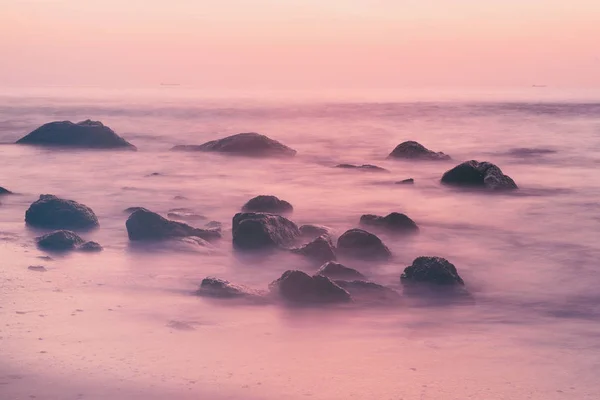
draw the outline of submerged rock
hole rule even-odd
[[[185,208],[175,208],[177,209],[172,209],[167,213],[167,217],[171,219],[177,220],[188,221],[203,221],[209,219],[202,215],[196,213],[189,209]]]
[[[389,154],[388,158],[419,160],[441,161],[446,160],[451,160],[450,156],[442,152],[435,152],[414,141],[407,141],[400,144]]]
[[[243,250],[257,250],[278,247],[284,248],[292,244],[300,234],[298,227],[291,221],[282,216],[262,213],[238,213],[233,218],[232,224],[233,244],[236,249]]]
[[[415,183],[414,179],[413,178],[409,178],[401,181],[397,181],[396,184],[411,185]]]
[[[0,187],[0,195],[5,195],[12,194],[12,192],[8,190],[3,187]]]
[[[552,149],[544,148],[511,148],[506,154],[517,157],[527,158],[525,157],[539,157],[543,155],[552,154],[557,153],[557,151]]]
[[[300,232],[303,237],[308,238],[314,238],[318,237],[322,235],[331,235],[331,229],[325,226],[309,224],[306,224],[299,227]]]
[[[206,228],[211,229],[220,230],[222,227],[222,223],[217,221],[209,221],[205,226]]]
[[[328,261],[336,260],[335,250],[332,243],[330,238],[326,235],[322,235],[305,245],[299,248],[293,249],[290,251],[304,256],[321,264]]]
[[[392,257],[389,249],[376,235],[361,229],[352,229],[349,230],[339,237],[337,244],[338,253],[341,255],[367,260],[386,260]]]
[[[429,284],[450,286],[455,285],[464,285],[464,281],[459,275],[455,266],[445,259],[440,257],[418,257],[413,262],[411,266],[405,268],[404,272],[401,276],[401,283],[405,285],[424,284]]]
[[[67,230],[58,230],[36,238],[36,241],[39,248],[50,251],[68,251],[72,250],[87,251],[101,251],[102,247],[96,242],[87,242],[75,233]]]
[[[396,233],[415,233],[420,230],[414,221],[404,214],[395,212],[393,212],[384,217],[368,214],[361,216],[360,221],[361,225],[378,228]]]
[[[296,151],[281,143],[264,135],[252,133],[242,133],[226,137],[221,139],[210,141],[201,145],[179,145],[172,148],[172,150],[179,151],[193,151],[216,152],[234,155],[257,157],[292,157],[296,155]]]
[[[400,294],[391,288],[370,281],[362,280],[354,280],[350,281],[342,280],[334,280],[335,283],[350,293],[355,302],[360,303],[369,303],[392,304],[398,302],[401,298]]]
[[[461,186],[482,187],[491,190],[510,190],[518,188],[513,179],[503,173],[500,168],[493,164],[488,162],[480,162],[472,160],[462,163],[445,173],[440,181],[445,184]]]
[[[346,164],[339,164],[334,168],[353,169],[370,172],[390,172],[386,169],[375,165],[367,164],[360,165]]]
[[[281,214],[290,213],[293,211],[293,207],[288,201],[282,200],[275,196],[269,195],[259,195],[249,200],[242,208],[242,212],[260,212],[264,213]]]
[[[74,123],[70,121],[58,121],[45,124],[30,133],[16,142],[18,144],[28,144],[46,146],[79,147],[82,148],[107,149],[112,148],[124,148],[135,150],[135,146],[116,134],[113,130],[98,121],[85,120],[85,121]]]
[[[46,272],[47,270],[44,266],[36,265],[32,266],[30,266],[29,265],[28,270],[39,272]]]
[[[338,280],[338,279],[345,280],[361,280],[366,278],[363,274],[356,270],[352,268],[347,267],[337,262],[333,261],[329,261],[320,267],[316,274],[326,276],[331,279]]]
[[[134,241],[139,240],[162,240],[187,237],[197,237],[201,239],[209,241],[217,239],[221,237],[221,233],[215,230],[210,230],[195,228],[182,222],[172,221],[146,209],[139,209],[130,215],[126,222],[126,226],[128,234],[130,240]]]
[[[310,276],[302,271],[294,270],[288,270],[278,279],[269,285],[270,290],[284,299],[290,302],[303,304],[324,303],[343,303],[352,301],[349,293],[326,277],[321,275]]]
[[[145,210],[145,208],[143,207],[129,207],[124,210],[124,212],[130,214],[136,211],[141,210]]]
[[[200,296],[216,298],[246,298],[257,299],[261,297],[263,294],[259,292],[240,285],[233,284],[228,281],[212,277],[208,277],[203,279],[199,288],[195,293]]]
[[[100,224],[92,209],[84,205],[71,200],[62,199],[52,195],[42,194],[38,200],[31,204],[25,215],[25,220],[27,224],[34,227],[54,229],[88,229],[96,227]]]

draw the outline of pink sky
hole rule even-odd
[[[294,88],[389,88],[409,86],[529,86],[533,84],[578,87],[600,87],[600,0],[197,0],[0,0],[0,86],[41,85],[155,85],[164,81],[206,88],[259,88],[263,89]]]

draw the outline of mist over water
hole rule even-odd
[[[18,194],[0,198],[0,349],[0,398],[95,399],[163,398],[298,399],[599,399],[600,349],[600,240],[600,104],[589,99],[575,102],[569,93],[541,102],[527,97],[413,101],[378,101],[203,100],[177,91],[122,95],[74,92],[67,96],[14,93],[0,97],[0,185]],[[262,290],[289,268],[314,273],[318,267],[291,253],[252,258],[234,253],[231,244],[231,218],[249,198],[270,193],[294,204],[293,222],[331,226],[337,236],[357,226],[361,214],[407,213],[421,228],[419,235],[407,237],[379,235],[393,253],[393,259],[383,264],[341,260],[372,280],[401,291],[399,275],[418,255],[444,256],[457,267],[476,303],[420,306],[409,302],[391,307],[321,307],[297,309],[278,305],[251,305],[192,296],[204,276],[215,276]],[[97,213],[101,228],[81,235],[105,246],[100,254],[55,255],[45,261],[32,240],[42,232],[24,227],[24,213],[30,203],[46,192],[84,203]],[[127,238],[125,208],[139,205],[164,215],[177,207],[223,223],[225,237],[210,247],[131,245]],[[100,120],[139,148],[137,152],[44,149],[10,144],[44,123],[55,120],[86,120]],[[263,160],[169,151],[176,144],[195,144],[241,132],[260,132],[299,151],[291,160]],[[471,159],[494,162],[521,187],[517,192],[494,194],[448,188],[438,182],[444,172],[460,162]],[[451,154],[452,162],[406,162],[385,159],[397,144],[413,139],[433,150]],[[388,174],[332,168],[339,163],[374,164],[390,170]],[[394,181],[414,177],[415,185],[394,185]],[[47,272],[28,271],[29,265],[45,265]]]

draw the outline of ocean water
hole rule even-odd
[[[0,399],[9,399],[419,399],[600,399],[600,102],[565,92],[509,95],[489,91],[470,96],[403,96],[398,99],[303,99],[210,97],[173,88],[163,88],[148,92],[76,90],[12,91],[0,96],[0,185],[18,194],[0,198]],[[388,307],[320,307],[297,309],[278,304],[253,305],[199,298],[192,294],[205,276],[215,276],[261,290],[288,268],[314,272],[317,267],[292,254],[275,254],[266,258],[247,258],[231,250],[231,218],[250,197],[270,193],[293,203],[292,221],[330,226],[337,235],[357,226],[361,214],[407,213],[421,228],[419,235],[407,237],[380,236],[395,255],[388,263],[343,262],[377,282],[400,290],[399,274],[419,255],[443,256],[456,265],[474,299],[474,304],[396,305]],[[104,245],[103,253],[62,255],[46,261],[32,240],[42,232],[25,227],[24,210],[44,192],[86,203],[98,214],[101,228],[81,235]],[[140,205],[162,214],[183,207],[224,224],[224,238],[209,248],[194,246],[132,246],[127,239],[124,208]],[[45,122],[81,119],[100,120],[139,148],[136,152],[43,149],[10,144]],[[262,160],[169,151],[176,144],[199,144],[212,139],[247,131],[261,132],[299,151],[291,160]],[[453,189],[440,185],[441,174],[463,160],[493,161],[521,187],[517,192],[494,194]],[[404,140],[416,140],[431,149],[451,154],[453,162],[405,162],[385,159],[392,149]],[[334,169],[337,163],[376,164],[389,170],[390,174]],[[47,272],[28,271],[29,265],[45,265]],[[415,178],[415,185],[394,185],[404,178]]]

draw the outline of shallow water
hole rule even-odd
[[[106,95],[38,95],[13,93],[0,98],[1,185],[19,194],[0,198],[0,351],[0,398],[97,399],[163,398],[326,399],[597,399],[600,395],[600,299],[599,288],[600,230],[600,103],[551,100],[544,102],[519,100],[390,102],[235,100],[201,100],[191,95],[123,95],[117,92]],[[378,282],[400,290],[399,274],[418,255],[444,256],[456,265],[476,301],[474,305],[420,306],[405,303],[396,307],[291,309],[280,305],[253,306],[198,298],[191,295],[203,277],[212,275],[260,289],[290,268],[314,272],[317,267],[294,255],[277,254],[267,258],[245,257],[233,253],[230,237],[231,218],[249,198],[259,194],[274,194],[294,204],[294,222],[325,224],[339,234],[357,225],[360,214],[404,212],[420,224],[420,235],[404,238],[381,236],[395,256],[390,262],[377,265],[343,260]],[[97,213],[102,228],[82,235],[105,246],[103,253],[54,256],[52,261],[40,259],[32,239],[41,232],[24,227],[24,210],[43,192],[83,202]],[[140,205],[163,214],[182,206],[225,225],[225,238],[210,248],[131,246],[127,239],[124,208]],[[137,146],[139,152],[57,151],[9,144],[45,122],[64,119],[77,120],[99,119]],[[199,144],[214,138],[247,131],[261,132],[299,150],[294,160],[253,160],[209,154],[169,152],[175,144]],[[521,186],[515,194],[493,194],[452,189],[438,184],[443,171],[468,158],[495,162]],[[404,140],[416,140],[434,150],[449,153],[455,161],[415,163],[385,160],[391,149]],[[338,163],[376,164],[392,171],[388,174],[331,168]],[[414,177],[415,185],[394,185],[394,181]],[[27,270],[29,265],[45,265],[47,272]]]

